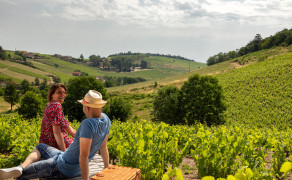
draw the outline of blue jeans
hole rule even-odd
[[[45,178],[60,179],[64,179],[68,178],[68,177],[64,175],[58,170],[56,162],[57,159],[59,154],[63,152],[61,151],[48,145],[40,143],[36,147],[36,148],[40,153],[42,158],[43,159],[39,161],[31,164],[23,170],[22,175],[17,179],[24,180],[28,179]]]

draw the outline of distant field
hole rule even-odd
[[[0,69],[0,73],[1,73],[9,77],[16,79],[18,79],[18,82],[25,79],[29,81],[30,82],[34,82],[35,78],[35,77],[24,74],[9,70],[10,69]]]
[[[47,76],[35,73],[33,72],[35,71],[29,71],[15,67],[9,67],[8,69],[12,71],[17,72],[23,74],[29,75],[30,76],[37,77],[42,79],[46,79],[49,80],[49,77]]]
[[[33,65],[42,70],[55,75],[59,77],[63,83],[69,79],[73,77],[71,71],[71,74],[67,73],[66,75],[64,72],[65,71],[62,71],[61,67],[57,68],[56,67],[45,64],[41,63],[43,62],[34,61],[30,61],[34,64]]]
[[[150,62],[150,67],[156,69],[161,69],[161,70],[165,69],[169,69],[169,71],[171,71],[179,73],[186,73],[190,71],[188,70],[192,71],[196,69],[198,69],[198,67],[204,67],[207,65],[202,63],[189,61],[177,59],[168,58],[164,57],[155,56],[151,56],[145,59],[146,61]]]
[[[17,68],[32,72],[38,74],[46,76],[51,74],[50,73],[43,71],[33,68],[30,67],[22,64],[16,63],[9,61],[5,60],[7,61],[0,60],[0,63],[3,64],[7,67],[12,67],[12,66]]]
[[[0,73],[1,73],[6,77],[11,78],[18,83],[25,79],[33,83],[36,77],[43,79],[47,79],[48,81],[49,77],[47,75],[51,74],[50,73],[33,68],[32,68],[28,66],[13,62],[6,60],[5,61],[1,60],[0,61]]]
[[[17,83],[21,83],[22,80],[16,78],[12,78],[11,76],[3,74],[0,72],[0,78],[5,79],[10,79]]]

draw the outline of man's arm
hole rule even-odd
[[[108,136],[108,134],[107,134],[101,146],[100,150],[101,156],[103,160],[104,164],[104,168],[107,168],[109,165],[109,154],[107,146]]]
[[[61,132],[61,126],[56,124],[54,124],[53,127],[53,131],[54,137],[58,145],[62,151],[65,151],[66,150],[65,141],[64,143],[64,138]]]
[[[92,139],[91,139],[80,137],[80,150],[79,163],[81,171],[82,180],[88,180],[89,176],[89,166],[88,157],[90,153],[90,148],[92,143]]]

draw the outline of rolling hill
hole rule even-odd
[[[206,64],[197,62],[165,57],[155,56],[147,56],[144,60],[150,63],[150,69],[140,70],[142,69],[135,69],[135,71],[129,72],[119,72],[103,70],[99,68],[88,65],[88,63],[78,63],[78,64],[60,59],[61,58],[54,57],[50,55],[39,54],[40,58],[32,59],[27,58],[26,62],[30,63],[34,68],[23,65],[12,61],[6,60],[0,60],[0,77],[5,78],[12,78],[16,82],[20,82],[25,79],[31,82],[37,77],[43,79],[49,79],[48,75],[49,76],[58,76],[63,83],[67,81],[74,76],[71,74],[76,70],[87,73],[90,76],[100,76],[123,77],[142,77],[148,80],[162,79],[166,77],[185,73],[191,70],[197,69],[206,66]],[[6,51],[14,60],[17,55],[12,51]]]

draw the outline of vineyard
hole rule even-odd
[[[222,74],[216,75],[225,92],[227,107],[226,115],[227,119],[227,124],[245,124],[250,126],[263,127],[268,127],[275,126],[280,129],[288,128],[292,128],[291,119],[292,121],[292,103],[291,99],[292,91],[292,71],[291,73],[292,65],[292,51],[284,54],[269,58],[265,60]]]
[[[158,122],[152,122],[153,116],[153,99],[157,94],[159,88],[170,84],[180,87],[190,74],[182,74],[176,78],[172,78],[157,80],[158,85],[154,87],[154,81],[106,89],[112,97],[116,96],[123,97],[132,102],[133,106],[133,117],[126,122],[121,122],[113,120],[109,138],[108,148],[110,153],[111,163],[124,166],[135,167],[141,169],[143,179],[167,179],[176,172],[177,177],[181,177],[178,167],[182,167],[183,159],[187,158],[192,160],[194,165],[188,170],[194,174],[194,179],[210,180],[224,178],[228,180],[247,179],[292,179],[292,154],[292,129],[292,79],[291,69],[292,65],[292,45],[285,49],[278,47],[274,49],[264,50],[246,55],[242,57],[193,71],[198,74],[215,76],[224,90],[225,100],[227,107],[225,114],[226,121],[225,125],[208,127],[199,124],[191,126],[178,125],[174,126]],[[23,161],[28,154],[38,142],[41,124],[41,117],[29,120],[25,120],[17,115],[11,115],[0,114],[0,168],[14,166]],[[20,73],[20,68],[13,68],[6,64],[0,63],[2,69]],[[71,126],[77,129],[81,123],[74,121]],[[140,73],[149,73],[148,70]],[[169,60],[169,64],[175,63]]]
[[[173,169],[181,164],[184,157],[192,157],[195,163],[199,178],[210,176],[217,178],[225,178],[247,168],[252,174],[252,179],[264,179],[283,178],[287,175],[280,169],[285,162],[291,162],[292,142],[291,129],[283,130],[279,130],[275,128],[248,128],[237,126],[230,126],[206,127],[202,125],[198,125],[190,127],[186,126],[171,126],[164,123],[155,123],[143,120],[139,120],[135,122],[131,121],[123,123],[117,121],[113,121],[110,133],[108,146],[112,162],[118,165],[140,168],[141,170],[143,179],[161,179],[169,167]],[[35,145],[37,145],[40,131],[41,118],[33,119],[29,122],[20,118],[19,116],[15,116],[8,118],[0,118],[0,135],[1,133],[0,146],[1,155],[0,164],[1,168],[17,165],[22,162]],[[81,124],[74,121],[71,125],[76,129]],[[285,172],[291,171],[291,163],[289,165]]]

